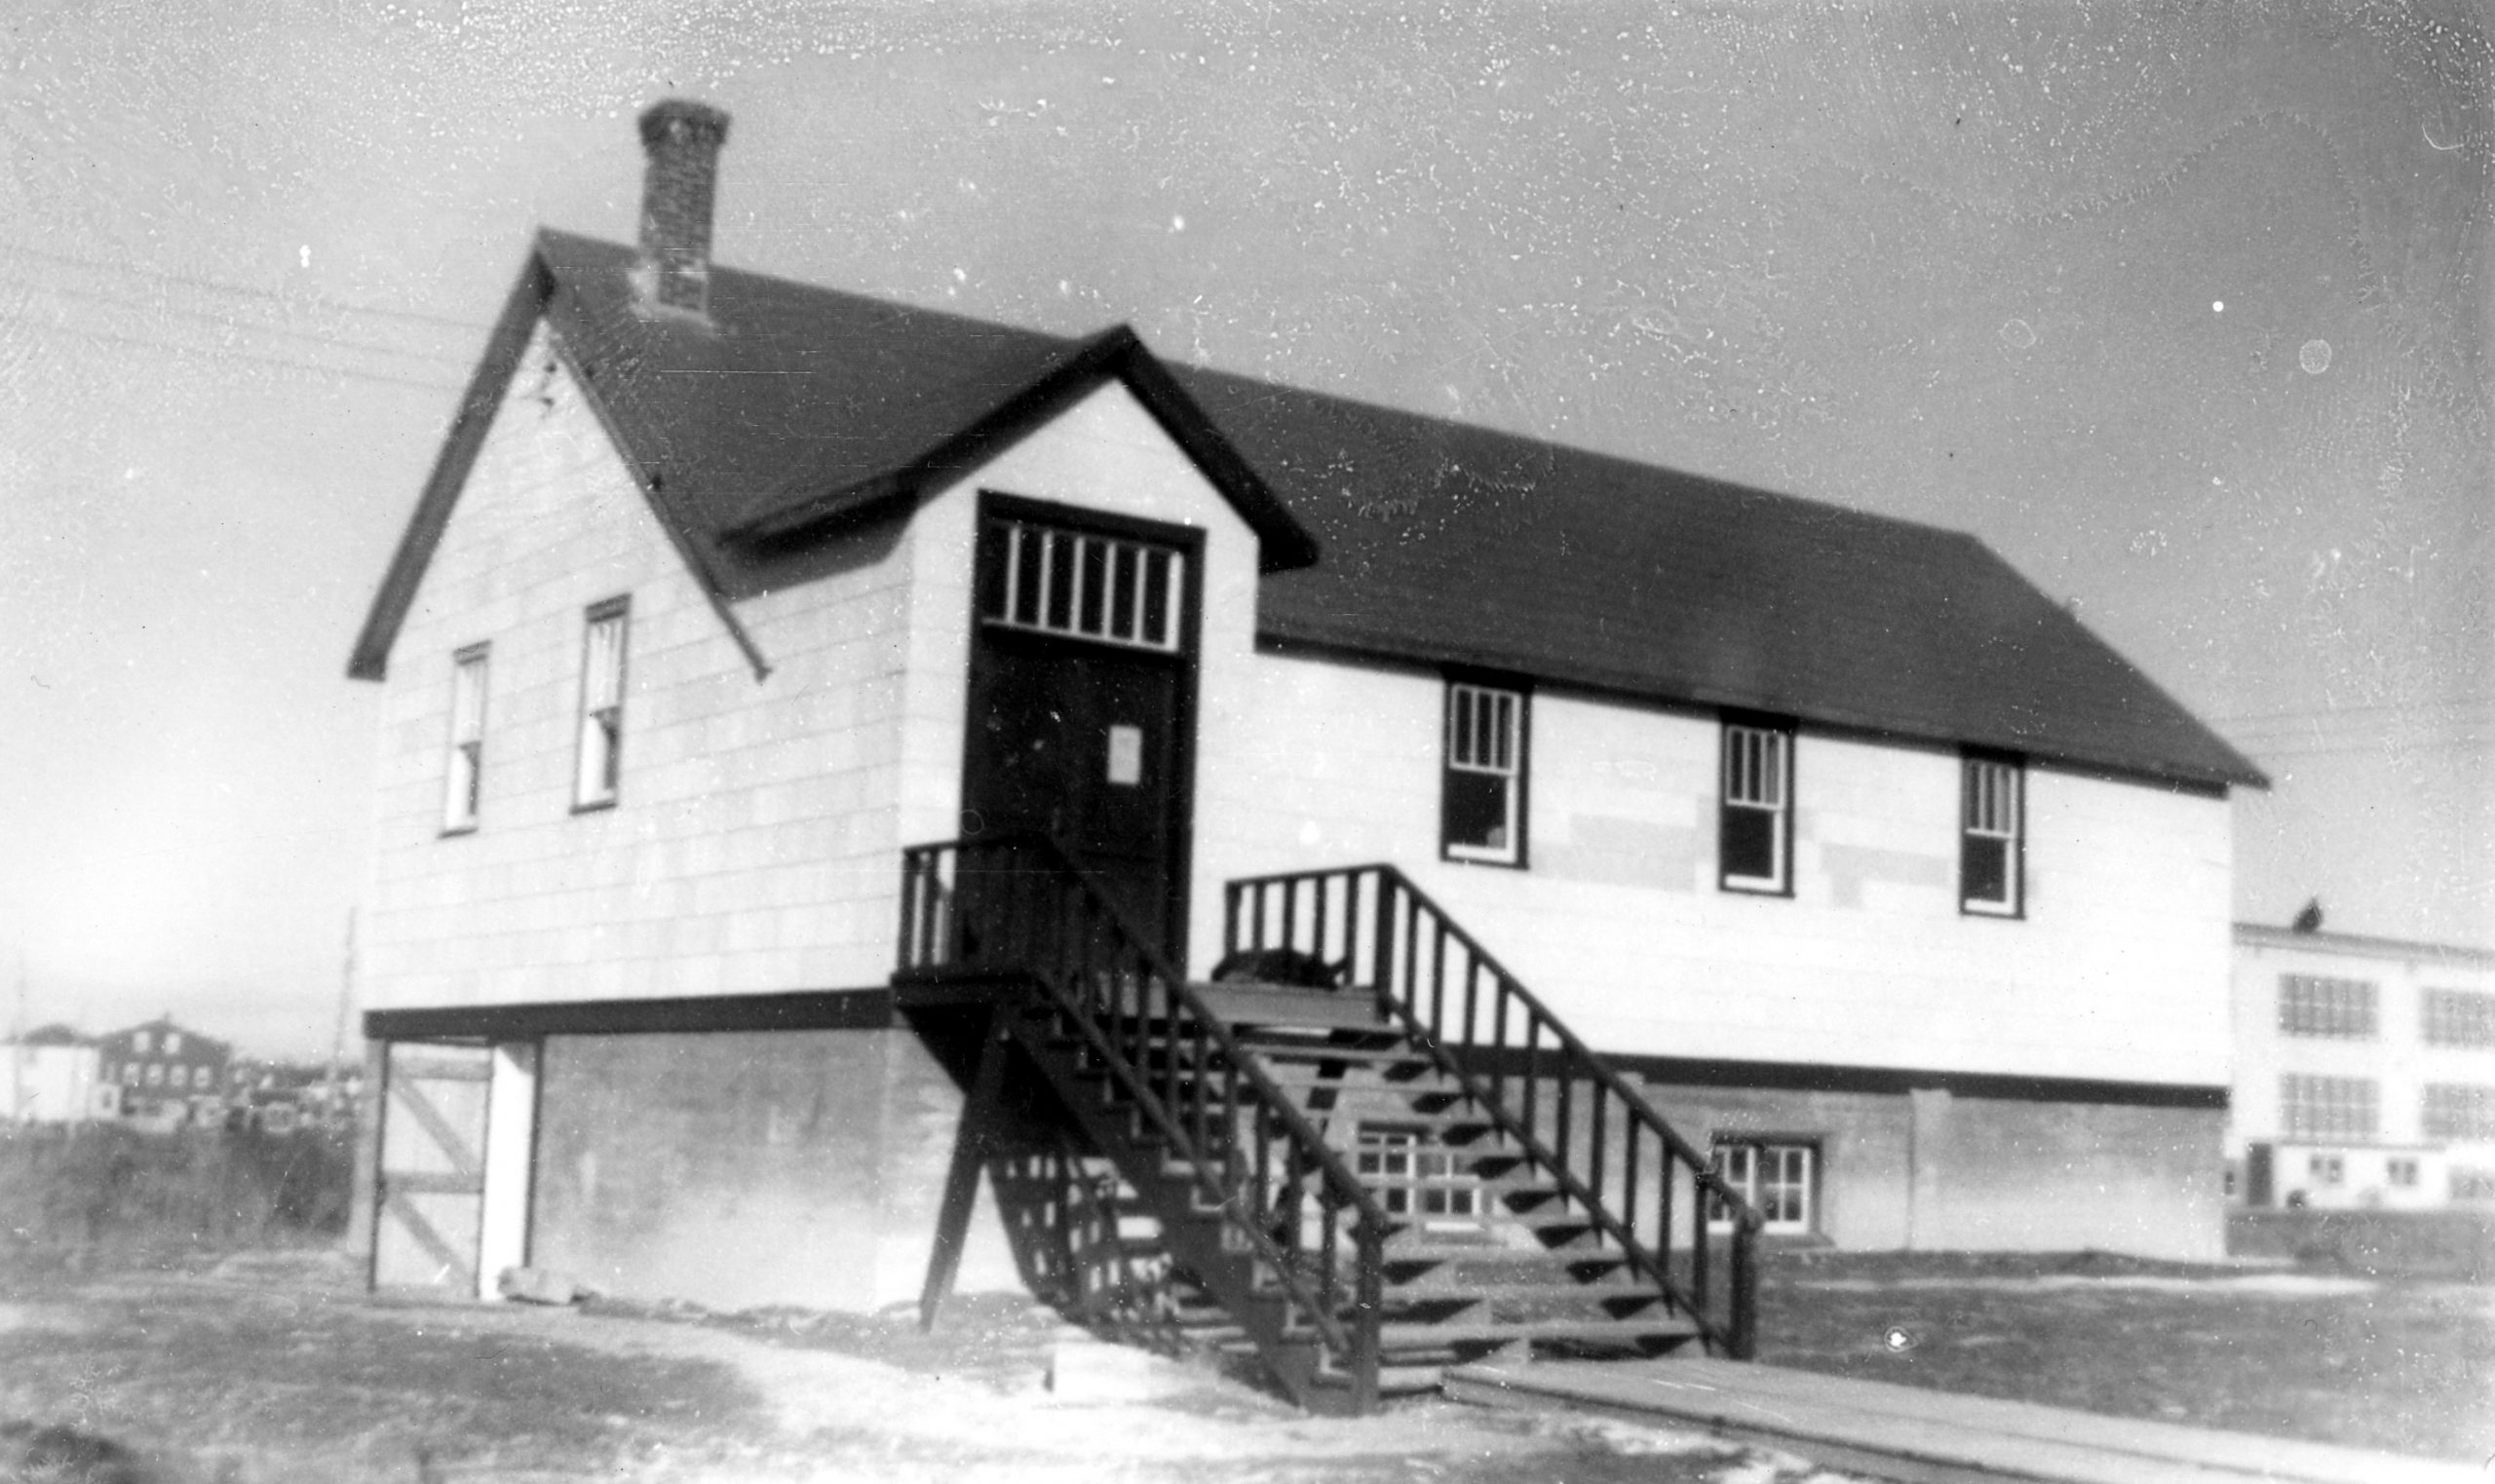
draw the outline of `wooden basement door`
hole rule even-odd
[[[470,1296],[477,1291],[484,1199],[484,1156],[491,1052],[483,1046],[391,1043],[386,1060],[373,1260],[373,1283],[378,1288],[429,1288]]]
[[[1093,517],[990,496],[981,525],[963,783],[963,835],[974,839],[1019,832],[1047,833],[1097,877],[1133,926],[1166,953],[1182,955],[1195,697],[1194,587],[1202,545],[1185,529]]]

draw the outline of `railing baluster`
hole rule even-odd
[[[1636,1118],[1631,1117],[1626,1122],[1623,1152],[1624,1189],[1622,1211],[1624,1221],[1633,1238],[1637,1230],[1638,1208],[1638,1166],[1637,1148],[1640,1126]]]
[[[1703,1185],[1694,1183],[1690,1205],[1692,1236],[1692,1272],[1691,1288],[1703,1312],[1709,1303],[1708,1232],[1710,1201]],[[1701,1171],[1694,1161],[1691,1166],[1695,1177]]]
[[[1606,1160],[1610,1093],[1599,1082],[1589,1084],[1592,1123],[1589,1183],[1600,1199],[1611,1185]]]
[[[1191,1165],[1202,1197],[1227,1204],[1248,1248],[1340,1364],[1349,1364],[1355,1402],[1374,1388],[1384,1216],[1336,1154],[1179,978],[1134,939],[1115,909],[1046,842],[1017,839],[909,848],[903,855],[898,955],[905,970],[1025,968],[1040,981],[1056,1024],[1077,1037],[1077,1056],[1104,1071],[1099,1096]],[[1273,876],[1226,884],[1223,910],[1227,948],[1288,947],[1367,970],[1380,1015],[1424,1042],[1429,1051],[1627,1255],[1631,1265],[1693,1316],[1710,1350],[1746,1357],[1755,1346],[1755,1212],[1730,1196],[1732,1250],[1720,1298],[1708,1236],[1709,1193],[1705,1158],[1423,894],[1389,865]],[[1357,1259],[1346,1259],[1342,1223],[1357,1209]],[[1687,1223],[1675,1220],[1682,1168],[1690,1178]],[[1685,1283],[1673,1271],[1684,1225],[1690,1253]],[[1355,1294],[1344,1306],[1345,1261],[1354,1261]]]
[[[1555,1086],[1556,1156],[1561,1169],[1571,1169],[1570,1156],[1573,1142],[1573,1112],[1576,1079],[1564,1065]],[[1598,1168],[1588,1183],[1594,1186],[1599,1178]]]

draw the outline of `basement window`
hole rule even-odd
[[[1789,895],[1793,734],[1790,725],[1726,720],[1723,729],[1723,769],[1720,818],[1720,885],[1724,890]]]
[[[1525,861],[1523,834],[1527,696],[1519,690],[1451,681],[1447,688],[1444,758],[1441,798],[1442,854],[1448,858],[1484,863],[1521,866]]]
[[[1356,1171],[1389,1216],[1418,1216],[1427,1228],[1470,1228],[1478,1225],[1482,1212],[1480,1184],[1461,1167],[1453,1151],[1427,1141],[1416,1130],[1363,1128],[1358,1142]]]
[[[586,612],[575,810],[612,807],[619,798],[622,715],[629,598],[618,596],[594,605]]]
[[[442,832],[446,834],[470,832],[478,826],[481,787],[481,757],[488,646],[480,644],[461,650],[454,656],[448,751],[443,807]]]
[[[1732,1190],[1762,1213],[1766,1235],[1806,1235],[1814,1229],[1815,1182],[1818,1161],[1816,1146],[1808,1143],[1718,1139],[1712,1150],[1711,1168]],[[1731,1229],[1730,1210],[1720,1199],[1709,1198],[1709,1222],[1720,1231]]]

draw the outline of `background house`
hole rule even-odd
[[[2239,922],[2235,928],[2234,1006],[2236,1079],[2228,1135],[2230,1176],[2238,1199],[2252,1206],[2427,1208],[2458,1202],[2495,1203],[2495,951]]]
[[[99,1061],[98,1078],[119,1087],[123,1116],[158,1122],[214,1122],[222,1117],[227,1089],[230,1047],[225,1042],[188,1030],[165,1015],[145,1023],[99,1037],[96,1044]]]
[[[2260,773],[1994,554],[1958,534],[1159,360],[1123,329],[1077,342],[716,267],[708,252],[720,115],[668,103],[643,118],[651,179],[639,248],[540,234],[358,641],[350,673],[386,686],[365,994],[380,1107],[370,1163],[377,1276],[475,1286],[520,1260],[710,1303],[875,1307],[918,1289],[979,1043],[925,985],[896,981],[905,849],[1029,827],[1064,839],[1156,948],[1203,978],[1243,933],[1228,886],[1265,874],[1392,862],[1672,1119],[1785,1239],[1866,1247],[2103,1247],[2216,1256],[2228,1064],[2229,792]],[[991,1212],[971,1275],[1017,1280]],[[1303,946],[1367,966],[1339,918]]]

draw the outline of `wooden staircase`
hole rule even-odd
[[[991,1008],[989,1054],[1024,1057],[1063,1107],[1062,1151],[1017,1174],[1052,1200],[1017,1237],[1047,1251],[1024,1271],[1052,1275],[1044,1295],[1099,1327],[1147,1344],[1252,1354],[1287,1395],[1313,1409],[1366,1411],[1385,1393],[1435,1387],[1440,1366],[1489,1354],[1650,1355],[1689,1343],[1741,1359],[1750,1351],[1755,1218],[1661,1119],[1388,866],[1237,884],[1231,890],[1232,947],[1286,946],[1368,970],[1370,982],[1342,992],[1184,981],[1157,959],[1093,885],[1046,840],[918,847],[905,854],[901,989],[979,993]],[[1462,1024],[1447,1009],[1450,971],[1470,978],[1454,986]],[[1709,1263],[1711,1225],[1730,1260]]]

